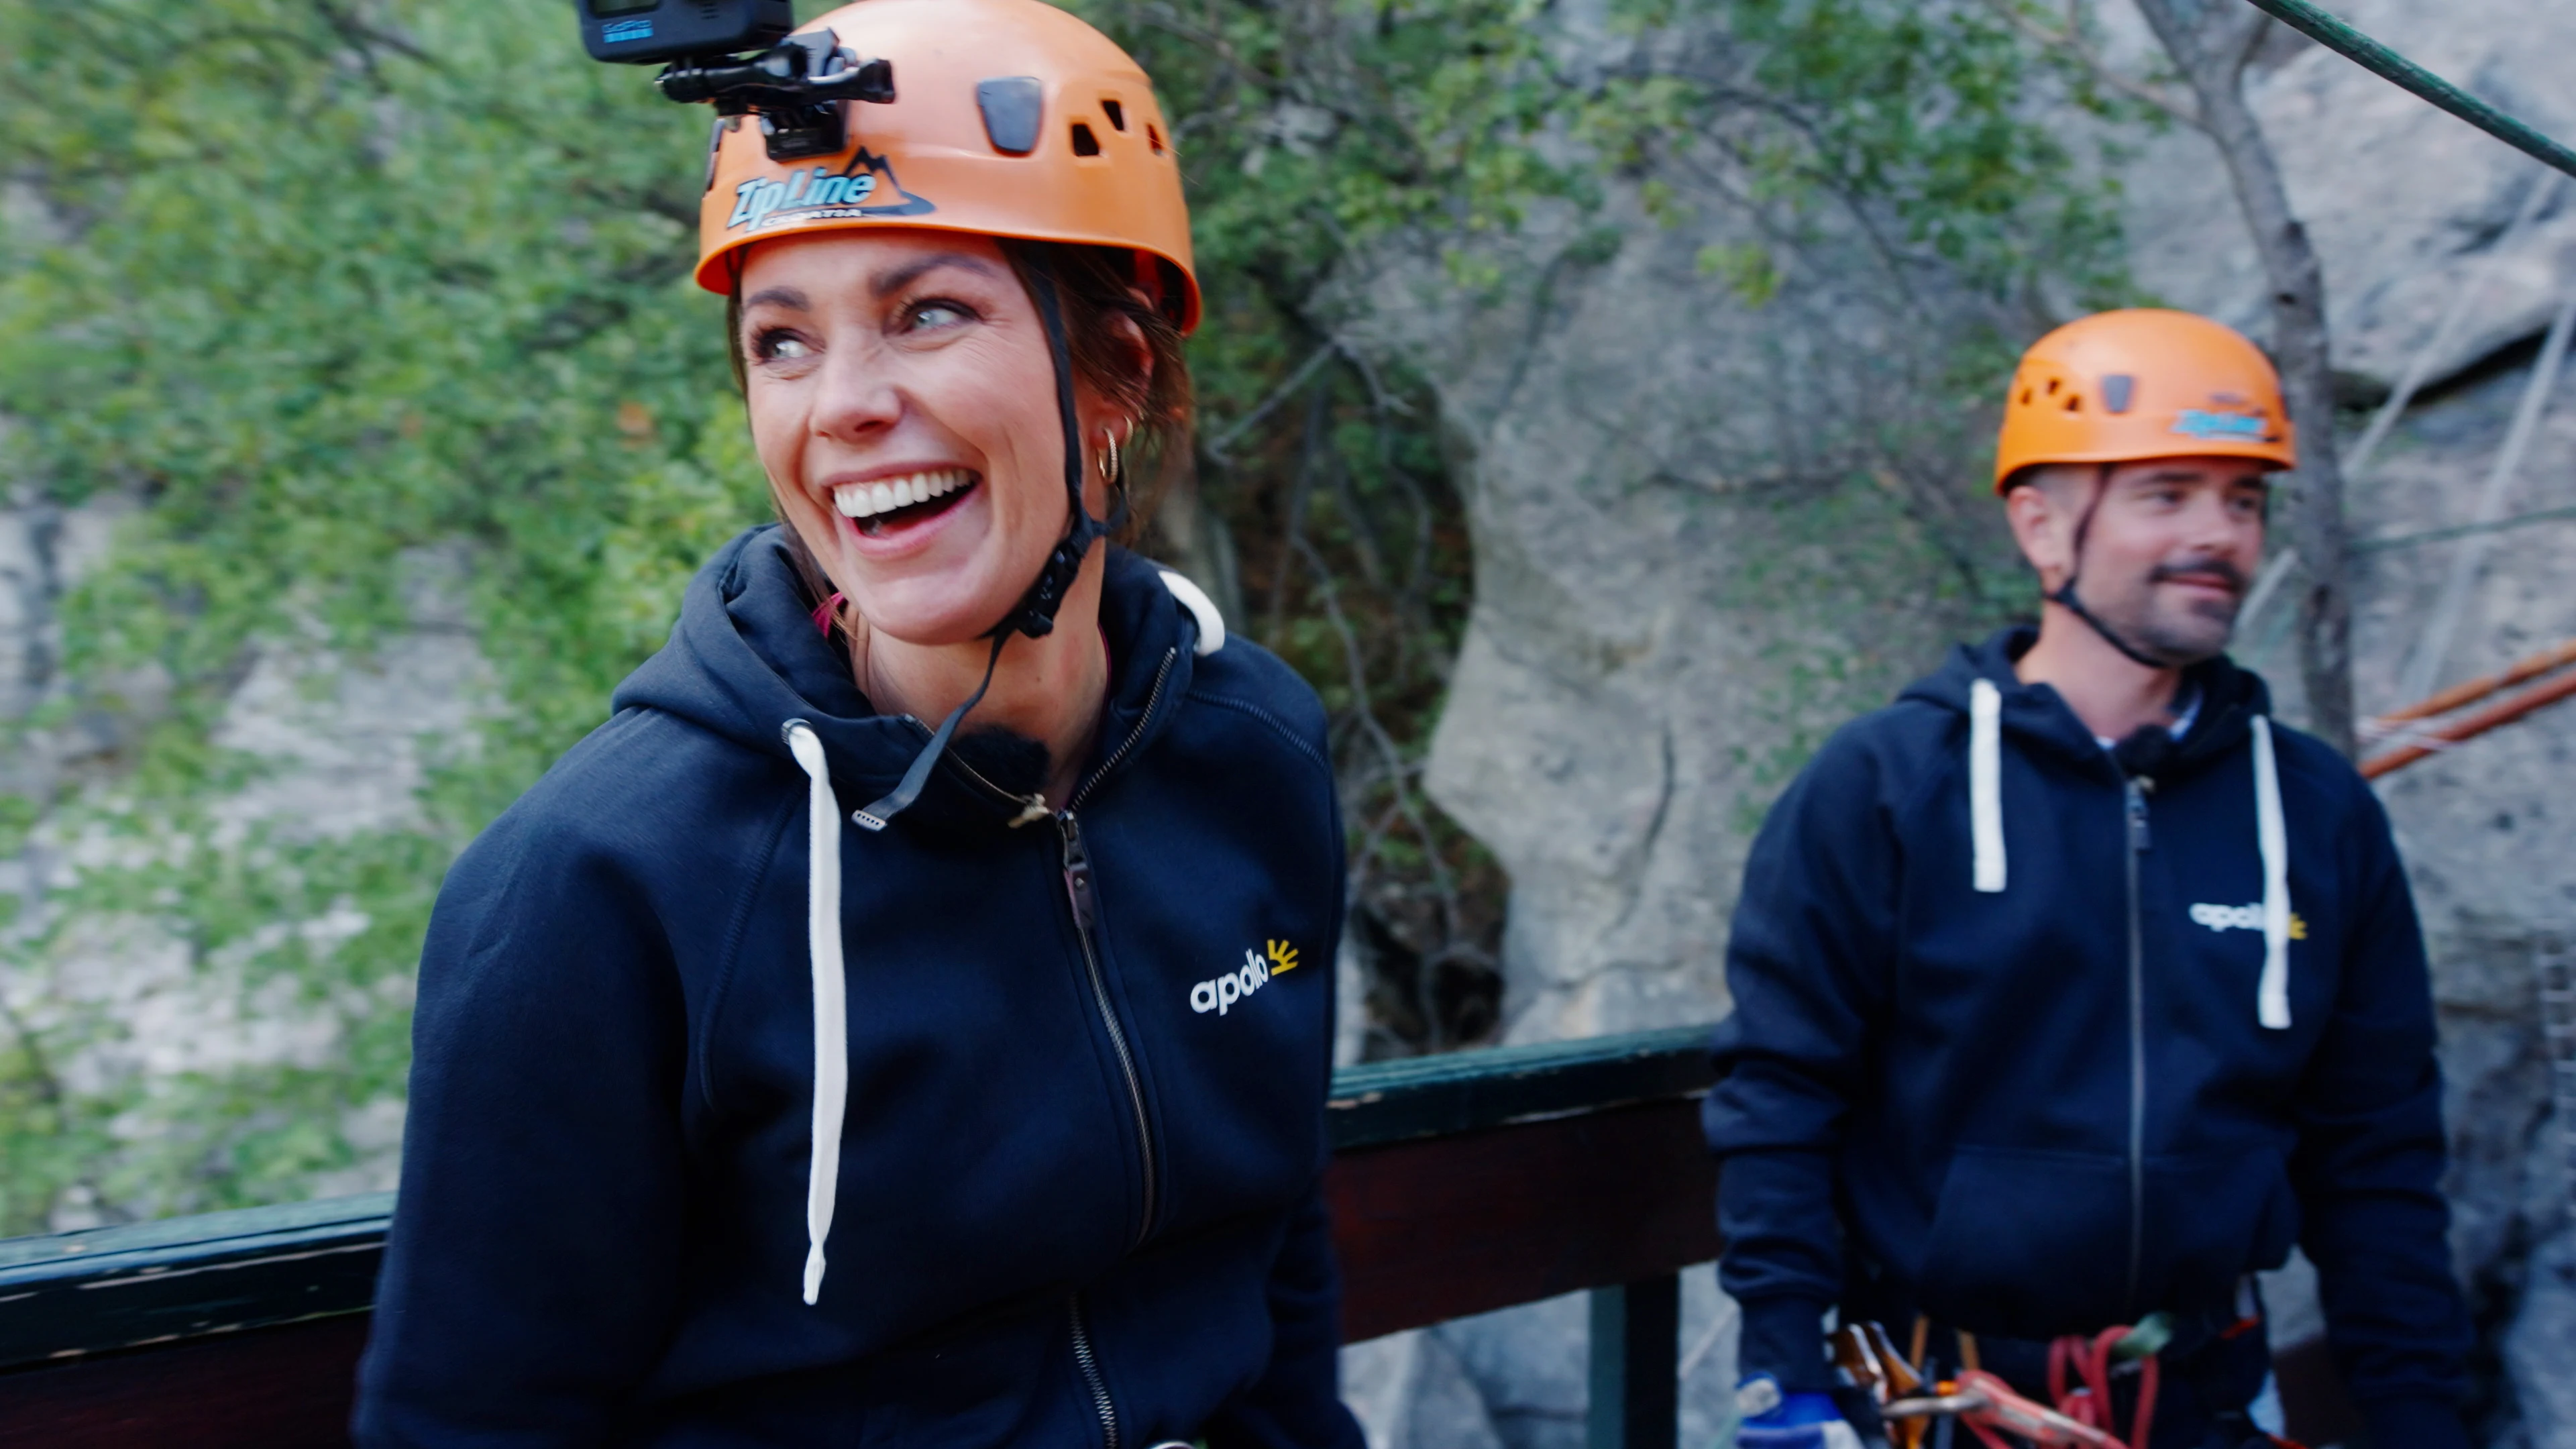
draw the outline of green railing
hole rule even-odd
[[[1595,1449],[1673,1449],[1680,1270],[1715,1258],[1714,1174],[1698,1135],[1696,1099],[1710,1081],[1704,1026],[1368,1065],[1336,1073],[1329,1121],[1336,1155],[1327,1181],[1345,1281],[1344,1334],[1353,1341],[1574,1291],[1592,1291],[1590,1445]],[[0,1445],[41,1444],[56,1449],[183,1445],[196,1449],[293,1449],[344,1443],[353,1367],[363,1341],[392,1195],[381,1194],[0,1242]]]

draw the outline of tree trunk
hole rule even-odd
[[[2243,93],[2242,76],[2254,45],[2271,21],[2259,12],[2221,0],[2137,0],[2141,10],[2198,98],[2204,127],[2222,154],[2267,275],[2273,319],[2273,351],[2281,369],[2290,417],[2297,427],[2301,466],[2290,478],[2287,525],[2307,583],[2299,596],[2300,656],[2311,729],[2349,757],[2357,751],[2350,646],[2351,615],[2342,475],[2335,437],[2335,409],[2322,270],[2305,229],[2291,209],[2276,160]]]

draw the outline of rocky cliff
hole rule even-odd
[[[1681,194],[1691,219],[1677,227],[1616,215],[1617,249],[1585,248],[1589,218],[1532,228],[1522,262],[1531,285],[1499,300],[1443,287],[1427,267],[1394,262],[1372,277],[1351,335],[1431,376],[1471,487],[1478,573],[1475,611],[1427,777],[1436,799],[1497,852],[1515,883],[1505,954],[1510,1039],[1546,1039],[1722,1016],[1725,925],[1752,826],[1819,732],[1926,668],[1966,616],[1938,552],[1878,550],[1858,530],[1923,528],[1924,509],[1841,509],[1820,525],[1782,503],[1782,490],[1856,462],[1832,451],[1851,417],[1905,411],[1909,373],[1928,364],[1927,331],[1991,318],[1899,296],[1857,244],[1801,254],[1778,296],[1754,307],[1693,264],[1760,220],[1703,173],[1677,166],[1648,178]],[[2537,337],[2576,291],[2576,196],[2535,192],[2540,167],[2284,31],[2267,45],[2251,88],[2326,266],[2338,362],[2356,405],[2376,401],[2417,367],[2427,390],[2354,486],[2359,701],[2366,714],[2400,704],[2400,677],[2462,547],[2489,547],[2438,675],[2452,683],[2576,634],[2576,522],[2559,519],[2466,540],[2413,537],[2467,521],[2530,380]],[[2576,1444],[2576,1400],[2553,1366],[2576,1342],[2576,1239],[2569,1230],[2567,1148],[2554,1114],[2533,975],[2540,955],[2576,932],[2576,813],[2561,782],[2576,744],[2576,707],[2544,715],[2393,777],[2382,790],[2409,861],[2436,963],[2457,1155],[2455,1251],[2477,1300],[2494,1396],[2485,1409],[2496,1444]],[[1388,1443],[1535,1446],[1579,1443],[1578,1314],[1552,1304],[1354,1354]],[[2180,127],[2136,139],[2118,168],[2132,275],[2153,296],[2262,331],[2260,275],[2213,148]],[[2355,0],[2341,14],[2548,131],[2576,135],[2576,11],[2493,0],[2427,7]],[[2502,512],[2518,516],[2576,502],[2576,387],[2562,386]],[[2279,619],[2254,621],[2239,650],[2298,710],[2295,661]],[[2143,25],[2118,4],[2101,12],[2112,62],[2146,73]],[[2294,1273],[2275,1285],[2277,1328],[2290,1338],[2318,1331],[2310,1291]],[[1399,1355],[1434,1393],[1393,1395],[1377,1353]],[[1943,465],[1961,500],[1979,494],[1971,456],[1954,444]]]

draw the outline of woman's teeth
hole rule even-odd
[[[942,496],[968,485],[973,475],[965,469],[949,469],[919,473],[902,478],[838,485],[834,490],[835,505],[842,515],[853,518],[866,518]]]

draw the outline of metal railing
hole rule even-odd
[[[1591,1290],[1591,1449],[1674,1449],[1680,1270],[1715,1258],[1714,1173],[1698,1133],[1696,1099],[1710,1083],[1705,1026],[1666,1031],[1363,1065],[1336,1072],[1328,1121],[1336,1156],[1327,1178],[1344,1276],[1344,1336],[1354,1341],[1574,1291]],[[282,1449],[341,1444],[393,1195],[379,1194],[0,1241],[0,1443],[79,1449],[187,1444],[199,1449]]]

